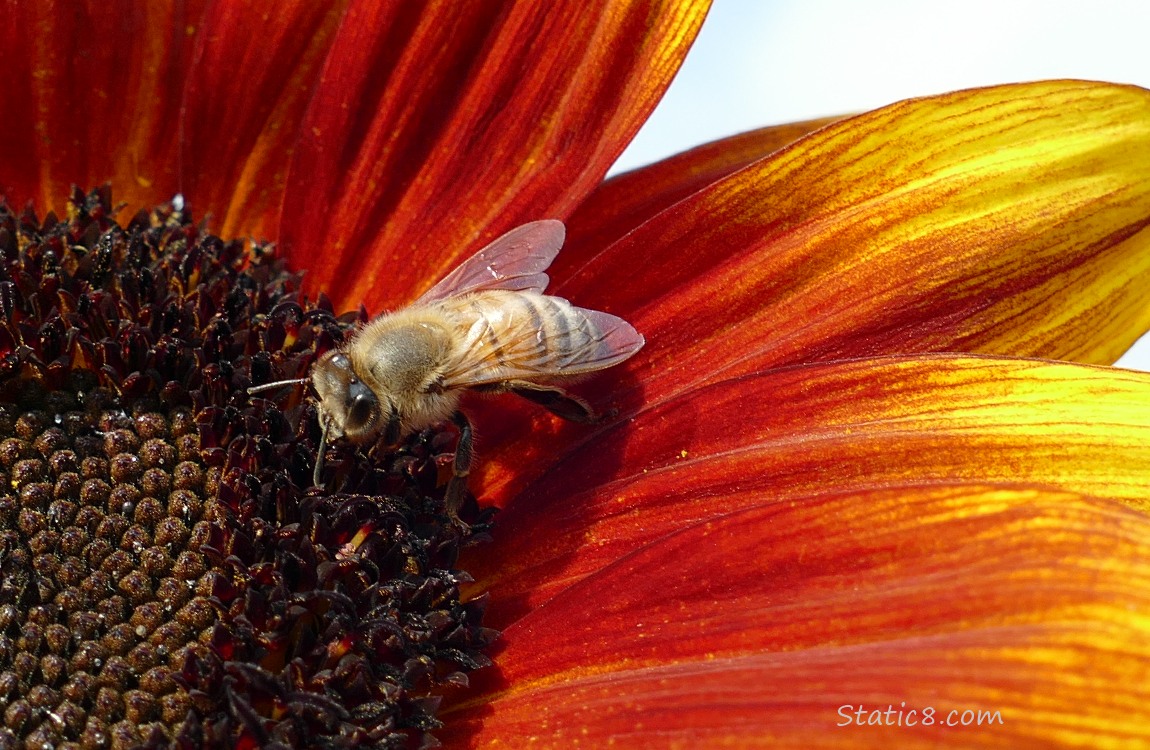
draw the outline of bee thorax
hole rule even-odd
[[[363,332],[364,346],[357,348],[358,370],[364,373],[365,379],[378,388],[399,396],[432,391],[432,385],[441,379],[439,376],[447,349],[447,338],[444,330],[438,326],[422,323],[390,326],[376,334],[370,327]]]
[[[403,434],[443,421],[458,407],[460,393],[445,390],[443,386],[443,370],[451,354],[451,332],[424,310],[409,309],[379,318],[363,329],[348,348],[353,359],[356,371],[362,374],[364,382],[378,395],[393,405],[399,417]]]

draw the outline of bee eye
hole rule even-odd
[[[379,402],[375,395],[363,383],[353,382],[348,389],[347,414],[346,427],[347,431],[358,431],[366,429],[378,419],[380,415]]]

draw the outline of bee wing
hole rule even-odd
[[[599,311],[576,307],[561,299],[539,295],[543,299],[560,301],[565,312],[561,319],[552,318],[542,330],[537,317],[519,315],[509,324],[505,320],[494,331],[489,318],[479,317],[468,332],[468,346],[459,361],[444,374],[444,385],[449,388],[466,388],[512,380],[531,380],[544,381],[590,373],[619,364],[635,354],[645,343],[644,337],[622,318]]]
[[[645,339],[631,324],[619,317],[600,311],[572,306],[573,310],[588,320],[597,332],[585,345],[570,353],[562,359],[563,370],[559,374],[568,375],[577,375],[611,367],[628,359],[640,350],[645,343]]]
[[[545,272],[558,253],[565,239],[565,226],[559,220],[541,220],[519,226],[496,239],[460,265],[420,297],[414,304],[424,304],[474,292],[499,289],[506,290],[543,292],[550,280]]]

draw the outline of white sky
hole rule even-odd
[[[994,83],[1066,77],[1133,83],[1150,88],[1150,2],[1111,0],[1080,2],[1061,0],[716,0],[694,48],[662,103],[617,164],[615,172],[630,169],[711,140],[765,125],[871,109],[905,98]],[[1150,339],[1148,335],[1118,364],[1150,371]]]

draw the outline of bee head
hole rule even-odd
[[[385,427],[391,415],[385,415],[379,397],[357,375],[348,357],[343,352],[333,351],[323,356],[312,368],[312,382],[319,399],[320,417],[331,440],[345,436],[353,442],[362,443],[375,439]]]

